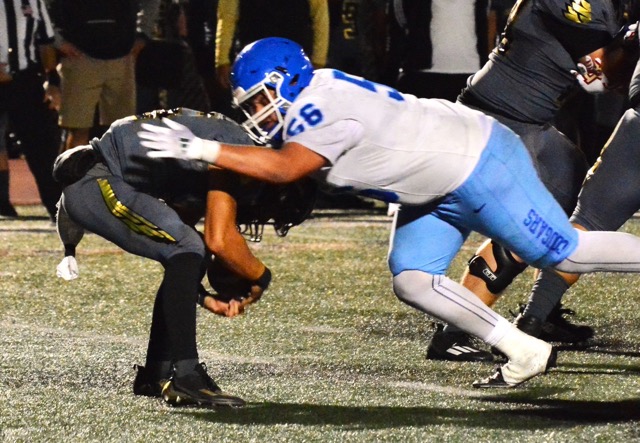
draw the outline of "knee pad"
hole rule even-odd
[[[393,277],[393,289],[396,296],[399,300],[411,306],[415,307],[420,304],[420,299],[424,298],[428,298],[433,289],[435,276],[426,272],[413,270],[404,271]]]
[[[486,261],[481,256],[475,255],[469,260],[468,265],[469,273],[483,280],[486,284],[488,290],[494,294],[498,294],[508,287],[517,275],[523,272],[528,265],[524,263],[517,262],[509,251],[498,244],[492,241],[492,249],[494,257],[496,261],[496,271],[491,270]]]

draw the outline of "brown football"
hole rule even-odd
[[[640,49],[637,43],[626,45],[615,45],[609,48],[605,51],[601,50],[595,52],[595,57],[599,57],[602,63],[601,68],[608,80],[609,84],[609,89],[618,90],[623,92],[627,90],[637,62],[640,54]]]
[[[207,270],[207,276],[210,286],[219,295],[218,299],[227,300],[235,299],[239,300],[245,298],[251,293],[252,282],[239,276],[230,270],[223,264],[221,260],[215,258],[210,261]]]

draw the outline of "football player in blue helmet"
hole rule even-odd
[[[428,315],[453,324],[506,354],[508,361],[487,378],[473,383],[476,388],[513,388],[554,366],[556,353],[550,344],[528,335],[480,301],[473,293],[445,275],[451,262],[472,230],[496,239],[520,258],[539,268],[571,273],[602,271],[640,272],[640,238],[621,232],[583,232],[571,226],[564,211],[543,184],[520,137],[497,120],[467,106],[441,100],[420,99],[375,82],[332,69],[319,69],[304,79],[300,52],[288,52],[270,39],[250,46],[240,57],[236,69],[239,103],[250,103],[248,115],[255,120],[257,113],[268,138],[276,134],[275,124],[282,126],[282,146],[275,149],[246,145],[236,145],[198,137],[184,125],[169,119],[161,125],[143,124],[138,135],[149,157],[201,161],[272,184],[285,184],[310,176],[336,188],[403,205],[394,220],[388,258],[396,298]],[[272,102],[281,100],[286,114],[282,123],[282,109]],[[268,105],[278,118],[268,116],[263,107]],[[259,87],[261,93],[246,94]]]
[[[251,134],[255,141],[261,144],[279,144],[283,141],[281,135],[285,116],[292,103],[303,89],[308,86],[313,76],[313,66],[300,45],[288,39],[277,37],[272,37],[259,40],[247,46],[240,52],[235,60],[230,78],[233,94],[233,104],[243,112],[247,119],[242,126]],[[257,112],[255,104],[256,100],[264,102]],[[265,120],[270,118],[274,121],[266,123]],[[269,93],[270,89],[276,94]]]

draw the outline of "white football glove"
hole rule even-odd
[[[640,22],[635,22],[637,23],[629,24],[627,28],[625,33],[623,37],[623,42],[626,44],[638,44],[638,29]]]
[[[194,135],[189,128],[181,124],[163,117],[163,123],[168,127],[165,127],[144,123],[140,126],[145,130],[137,133],[141,140],[141,145],[151,149],[146,155],[152,158],[172,158],[186,160],[201,160],[213,164],[219,155],[220,145],[217,141],[204,140]]]
[[[604,92],[608,90],[608,80],[601,68],[601,61],[598,57],[593,59],[589,56],[585,56],[582,63],[577,63],[577,70],[572,70],[571,72],[585,91],[589,93],[596,94]]]
[[[77,262],[74,256],[66,256],[57,266],[57,276],[67,281],[75,279],[79,276],[79,270]]]

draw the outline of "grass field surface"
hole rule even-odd
[[[620,274],[585,275],[564,301],[579,314],[573,320],[595,326],[597,336],[584,346],[560,348],[558,367],[514,390],[475,390],[470,383],[491,373],[494,365],[427,361],[424,357],[434,321],[399,302],[392,293],[386,262],[390,218],[379,212],[320,212],[281,240],[267,227],[263,242],[251,246],[274,271],[274,282],[261,301],[239,318],[227,319],[198,310],[198,336],[200,356],[223,389],[248,401],[244,409],[170,408],[158,400],[132,395],[133,363],[143,364],[154,295],[162,275],[158,263],[128,254],[93,234],[87,235],[79,247],[80,278],[69,283],[55,277],[55,268],[61,257],[60,242],[41,207],[20,207],[21,219],[0,221],[0,442],[334,442],[640,442],[640,343],[639,276]],[[528,270],[516,280],[495,308],[507,318],[526,298],[533,274]],[[457,280],[466,260],[483,239],[472,235],[449,272]],[[623,229],[640,233],[640,223],[631,220]]]

